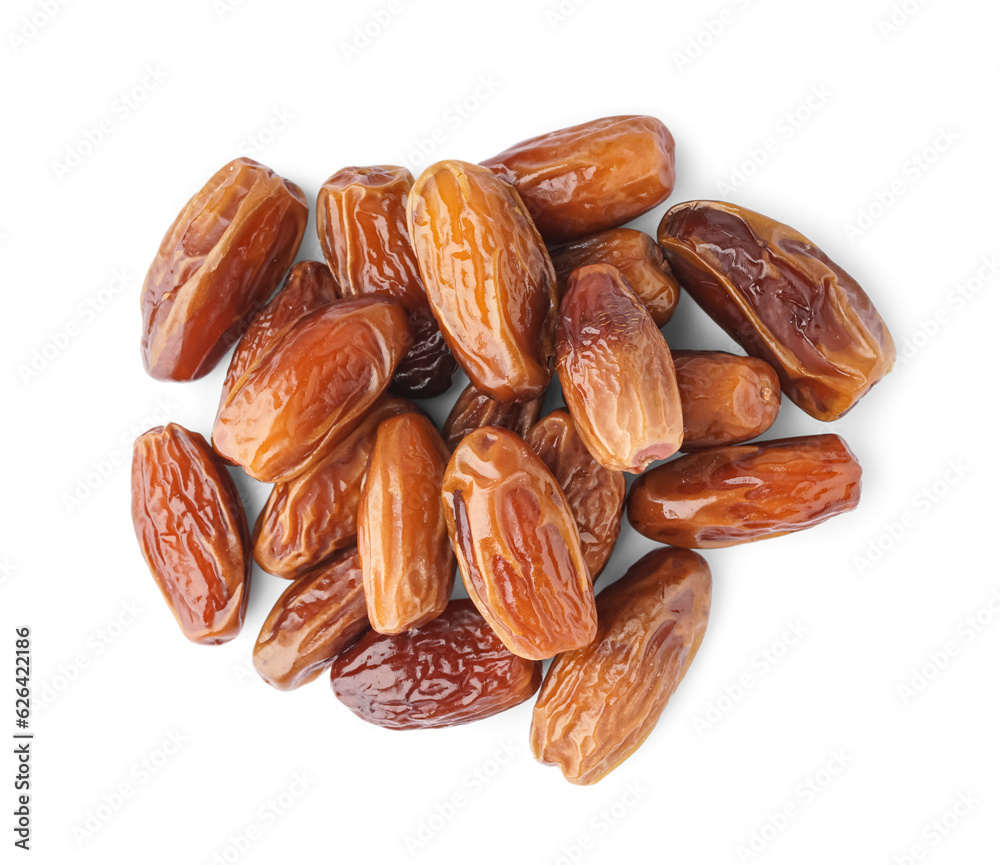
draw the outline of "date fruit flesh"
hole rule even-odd
[[[485,426],[496,426],[509,429],[524,437],[540,416],[545,400],[545,394],[527,402],[513,403],[497,401],[470,384],[460,394],[443,425],[442,434],[449,449],[453,451],[458,444],[468,433]]]
[[[680,547],[703,549],[729,546],[774,537],[808,528],[857,507],[861,491],[861,467],[841,436],[826,434],[779,439],[753,444],[714,448],[690,454],[658,467],[640,477],[629,492],[628,520],[638,532],[656,541]]]

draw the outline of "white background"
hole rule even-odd
[[[998,254],[996,4],[969,0],[810,4],[789,0],[670,3],[633,0],[484,4],[444,0],[362,4],[213,0],[68,2],[8,0],[0,13],[4,180],[0,208],[5,465],[0,503],[0,643],[7,658],[2,727],[13,732],[13,628],[33,629],[33,852],[16,856],[47,863],[368,861],[790,863],[995,862],[1000,796],[997,665],[1000,636],[995,497],[997,273],[982,264]],[[659,115],[677,138],[678,185],[670,201],[727,197],[794,225],[858,278],[876,301],[906,358],[847,418],[835,425],[864,464],[864,493],[858,510],[803,534],[708,554],[716,583],[706,643],[652,736],[632,758],[596,787],[576,788],[533,760],[527,747],[530,703],[487,721],[449,730],[398,734],[361,723],[334,699],[324,678],[290,695],[271,690],[246,666],[259,625],[286,583],[257,571],[244,633],[222,648],[186,643],[146,572],[130,526],[128,456],[134,435],[169,418],[207,434],[226,363],[196,384],[155,383],[140,367],[139,291],[144,271],[177,210],[221,164],[244,152],[301,184],[312,202],[323,179],[344,165],[404,161],[416,170],[436,158],[482,159],[532,134],[617,112]],[[673,347],[732,347],[686,297],[665,334]],[[627,528],[604,580],[616,579],[650,544]],[[829,430],[786,403],[773,434],[802,434]],[[378,13],[389,23],[348,57],[344,49]],[[240,480],[252,523],[267,488]],[[311,222],[300,257],[319,256]],[[13,807],[12,782],[4,771],[2,813]],[[441,421],[459,387],[430,407]],[[428,160],[418,145],[441,129]],[[638,222],[653,232],[663,207]]]

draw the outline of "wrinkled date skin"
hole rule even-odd
[[[245,373],[259,357],[278,341],[303,317],[314,310],[334,302],[340,298],[339,287],[328,267],[317,261],[303,261],[294,265],[289,272],[281,289],[275,297],[253,321],[239,342],[232,356],[224,383],[220,403],[220,408]]]
[[[229,474],[201,435],[173,423],[151,429],[134,441],[131,487],[131,511],[136,536],[150,571],[185,636],[194,643],[219,644],[236,637],[242,626],[249,593],[251,566],[249,533],[243,507]]]
[[[325,457],[288,482],[275,484],[254,528],[253,547],[254,557],[261,568],[270,573],[288,579],[295,579],[322,563],[340,549],[354,544],[357,532],[357,515],[363,479],[379,424],[388,417],[417,410],[413,402],[385,394],[367,413],[359,425]]]
[[[336,655],[362,635],[369,627],[358,551],[353,547],[342,552],[336,559],[296,581],[286,589],[270,612],[262,627],[253,651],[253,663],[256,670],[267,683],[280,690],[292,690],[316,679],[330,663]]]
[[[707,626],[711,597],[711,574],[704,558],[687,550],[661,549],[648,554],[633,565],[620,580],[603,590],[597,597],[600,626],[596,639],[589,646],[557,656],[549,670],[534,708],[530,736],[531,752],[543,763],[557,765],[568,781],[585,786],[599,781],[631,755],[650,734],[691,663],[703,639]]]
[[[518,190],[539,230],[547,242],[555,243],[578,239],[624,224],[662,203],[672,192],[675,179],[673,137],[662,122],[652,117],[627,115],[608,117],[548,133],[522,142],[482,163]]]
[[[364,481],[358,512],[358,540],[369,619],[374,630],[388,635],[419,627],[442,613],[449,603],[457,563],[450,545],[440,493],[443,477],[450,454],[434,424],[422,414],[411,412],[384,420],[379,426]]]
[[[392,386],[393,391],[406,397],[433,397],[450,388],[457,365],[450,353],[431,311],[410,242],[406,221],[406,201],[414,179],[404,167],[386,166],[347,167],[330,177],[321,187],[317,200],[317,231],[324,256],[343,288],[345,297],[379,293],[395,298],[407,309],[414,334],[413,346],[398,368]]]
[[[240,158],[227,164],[187,203],[165,235],[145,279],[140,300],[144,325],[141,345],[144,368],[154,379],[188,381],[206,375],[239,337],[279,283],[295,257],[307,223],[308,205],[301,189],[254,160]]]
[[[818,420],[831,421],[847,413],[893,366],[896,350],[886,324],[858,283],[799,232],[763,215],[722,201],[692,201],[675,206],[663,216],[657,238],[678,280],[692,297],[747,353],[761,358],[776,368],[785,394],[799,407]]]
[[[457,447],[446,469],[442,493],[449,533],[470,598],[510,651],[527,659],[540,660],[587,644],[595,635],[597,624],[592,585],[573,514],[558,482],[538,456],[514,432],[496,427],[486,427],[470,433]]]
[[[444,613],[421,628],[396,635],[384,635],[372,631],[335,659],[330,672],[335,696],[364,721],[390,729],[412,729],[454,726],[485,718],[525,702],[536,692],[541,681],[541,664],[510,653],[468,599],[453,600]]]
[[[533,426],[524,440],[544,462],[561,486],[575,519],[585,560],[595,582],[606,564],[618,539],[625,502],[626,484],[623,473],[606,469],[593,458],[578,434],[570,413],[565,409],[557,409]]]
[[[780,384],[777,374],[771,366],[759,358],[739,356],[719,351],[694,351],[674,350],[672,354],[683,413],[684,433],[682,451],[689,451],[744,442],[766,432],[776,420],[780,406]]]
[[[397,366],[412,342],[406,311],[396,302],[377,295],[340,301],[306,315],[287,334],[248,369],[219,412],[212,439],[219,453],[239,465],[257,480],[276,482],[290,480],[327,455],[360,421],[366,411],[385,390]]]
[[[485,426],[496,426],[511,430],[523,437],[539,418],[545,401],[545,393],[535,399],[520,403],[508,403],[495,400],[478,390],[471,383],[460,395],[444,423],[442,434],[449,449],[453,451],[460,441],[470,432]]]
[[[557,301],[555,275],[548,252],[516,191],[481,166],[448,160],[431,166],[418,178],[407,201],[409,231],[430,305],[455,358],[477,388],[498,401],[523,402],[542,395],[550,383]]]
[[[550,255],[556,272],[560,295],[564,295],[571,272],[584,265],[607,264],[615,267],[643,303],[659,328],[665,325],[673,315],[679,299],[679,286],[663,256],[662,250],[650,236],[640,231],[626,228],[616,228],[550,250]]]
[[[659,542],[687,548],[718,548],[774,537],[808,528],[857,507],[861,490],[861,467],[844,441],[838,435],[826,434],[773,440],[757,444],[715,448],[687,455],[651,470],[633,485],[628,500],[628,520],[639,533]]]
[[[578,432],[590,452],[601,465],[612,471],[642,472],[651,462],[671,456],[680,448],[683,435],[682,411],[670,350],[651,316],[615,268],[607,265],[589,265],[573,272],[561,305],[557,339],[557,368],[564,395]]]

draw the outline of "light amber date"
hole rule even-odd
[[[714,448],[682,457],[647,472],[632,486],[628,503],[628,522],[642,534],[659,542],[687,548],[716,548],[769,538],[808,528],[857,507],[861,490],[861,467],[844,441],[837,435],[827,434],[780,439],[756,444]]]
[[[218,453],[238,464],[259,481],[288,481],[330,453],[353,429],[386,388],[398,364],[412,343],[406,312],[397,302],[381,297],[371,296],[340,301],[305,316],[274,346],[255,361],[222,406],[214,427],[213,440]]]
[[[594,264],[607,264],[615,267],[643,303],[658,327],[662,327],[672,317],[679,298],[679,286],[663,256],[662,250],[650,236],[640,231],[626,228],[615,228],[551,249],[550,254],[556,273],[561,295],[565,293],[570,274],[579,267]]]
[[[460,441],[471,431],[486,426],[496,426],[512,430],[523,437],[540,416],[545,400],[544,394],[532,400],[519,403],[507,403],[496,400],[477,390],[475,386],[470,384],[458,397],[443,426],[442,434],[449,450],[454,450]]]
[[[510,651],[529,659],[546,659],[560,652],[585,645],[593,638],[597,625],[591,581],[573,514],[558,482],[538,456],[514,432],[496,427],[486,427],[468,434],[457,447],[445,471],[442,494],[449,533],[470,598]]]
[[[269,497],[256,522],[253,539],[254,558],[266,572],[289,579],[294,579],[322,564],[339,550],[354,543],[357,532],[357,515],[363,479],[378,427],[382,420],[405,412],[416,411],[416,406],[408,400],[385,394],[374,404],[357,427],[326,456],[289,481],[275,484]]]
[[[453,600],[443,614],[418,629],[395,635],[384,635],[372,631],[335,659],[331,668],[332,687],[337,698],[362,720],[391,729],[436,728],[457,725],[485,718],[525,702],[537,691],[541,680],[541,662],[527,660],[510,653],[468,599]]]
[[[832,421],[850,410],[894,365],[895,347],[885,323],[858,283],[799,232],[770,218],[732,204],[713,201],[691,201],[676,206],[664,214],[657,238],[680,284],[709,315],[751,355],[764,359],[777,371],[785,394],[798,406],[818,420]]]
[[[413,412],[386,419],[379,426],[364,480],[358,512],[358,540],[369,619],[374,630],[388,635],[420,627],[443,612],[449,601],[457,565],[450,546],[440,492],[449,452],[433,423],[423,415]]]
[[[516,191],[482,167],[454,160],[431,165],[417,180],[407,200],[409,232],[430,305],[456,360],[479,390],[498,400],[509,402],[526,401],[542,395],[550,381],[557,299],[555,274],[547,250]]]
[[[557,409],[533,426],[525,437],[525,441],[544,462],[561,486],[574,517],[579,532],[582,550],[590,572],[595,582],[606,564],[618,539],[625,502],[626,484],[623,473],[604,468],[593,458],[578,434],[571,416],[567,409]]]
[[[430,397],[444,392],[451,384],[457,366],[441,335],[430,308],[410,241],[406,221],[406,201],[414,179],[408,170],[397,166],[346,167],[329,178],[321,187],[317,200],[317,231],[324,256],[343,287],[346,297],[380,293],[398,300],[408,312],[414,336],[413,346],[398,368],[391,387],[395,392],[408,397]]]
[[[766,432],[777,418],[780,405],[780,384],[776,373],[770,365],[758,358],[739,356],[719,351],[694,351],[674,350],[672,354],[682,408],[684,431],[682,450],[689,451],[744,442]]]
[[[675,181],[673,137],[662,122],[653,117],[627,115],[602,118],[528,139],[482,163],[518,190],[543,237],[553,243],[576,239],[624,224],[657,206],[670,195]]]
[[[647,310],[615,268],[607,265],[591,265],[574,270],[561,305],[557,341],[557,369],[564,396],[581,438],[595,459],[608,470],[640,473],[653,461],[671,456],[681,445],[683,433],[682,411],[670,349]]]
[[[359,557],[356,549],[352,548],[340,553],[334,560],[291,584],[280,597],[264,622],[253,651],[253,665],[265,682],[280,690],[292,690],[316,679],[338,654],[369,629]]]
[[[248,529],[243,507],[229,474],[201,435],[173,423],[151,429],[134,441],[131,486],[131,511],[136,537],[150,571],[184,635],[194,643],[217,644],[233,639],[242,627],[249,591],[251,564]]]
[[[145,369],[153,378],[182,381],[196,379],[208,373],[246,328],[278,284],[295,257],[306,226],[308,207],[301,189],[254,160],[240,158],[225,165],[192,197],[167,231],[146,276],[141,295],[143,326],[141,349]]]
[[[711,574],[704,558],[687,550],[659,549],[640,559],[622,578],[598,594],[597,603],[600,626],[595,640],[589,646],[557,656],[546,676],[533,712],[530,740],[533,755],[543,763],[557,765],[569,782],[585,785],[599,781],[631,755],[649,736],[700,647],[707,627],[711,597]]]

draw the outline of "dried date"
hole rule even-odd
[[[523,437],[539,417],[544,404],[545,394],[526,402],[512,403],[498,401],[483,393],[471,384],[462,391],[444,423],[442,433],[449,450],[453,450],[470,431],[486,426],[496,426],[512,430]]]

